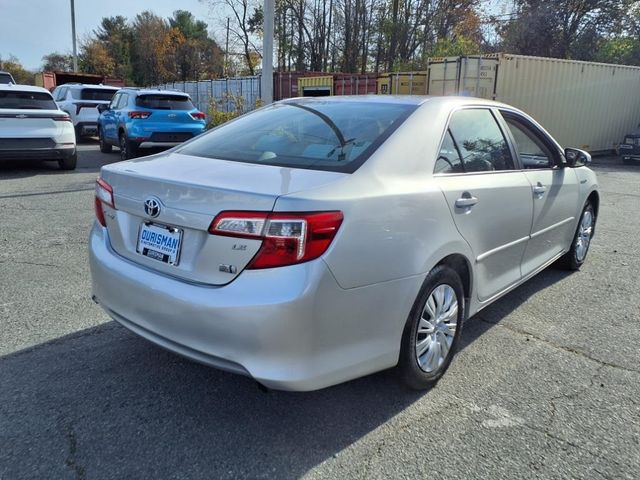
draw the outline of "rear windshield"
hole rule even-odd
[[[11,75],[7,73],[0,73],[0,83],[4,84],[13,83],[14,83],[13,79]]]
[[[52,110],[57,110],[58,108],[50,94],[42,92],[5,91],[0,91],[0,108],[11,109],[29,109]]]
[[[353,173],[415,109],[416,105],[366,102],[328,102],[308,102],[275,104],[243,116],[212,131],[176,150],[184,154],[249,163]]]
[[[80,90],[72,89],[71,91],[73,99],[99,101],[110,101],[115,93],[119,89],[105,89],[85,88]]]
[[[136,98],[136,105],[140,107],[151,109],[170,110],[191,110],[195,108],[193,104],[189,98],[185,96],[179,95],[155,94],[149,95],[141,95]]]

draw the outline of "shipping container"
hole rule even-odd
[[[375,74],[350,74],[336,73],[334,76],[333,90],[335,95],[358,95],[377,94],[377,80],[378,76]]]
[[[302,77],[310,77],[327,76],[326,72],[316,72],[311,71],[307,72],[274,72],[273,91],[273,97],[274,101],[302,96],[298,91],[298,79]]]
[[[99,75],[71,72],[40,72],[35,74],[35,85],[45,88],[51,91],[57,86],[69,83],[94,84],[95,85],[100,84],[118,87],[125,87],[125,80]]]
[[[427,72],[396,72],[394,73],[381,74],[378,78],[377,83],[377,94],[406,95],[426,95],[428,90],[427,85]]]
[[[607,64],[507,54],[496,54],[484,56],[452,57],[430,59],[428,70],[428,95],[445,95],[458,94],[497,100],[514,106],[528,113],[538,121],[564,146],[583,148],[592,152],[603,152],[615,149],[626,133],[634,129],[640,121],[640,67]]]
[[[298,77],[298,87],[297,91],[299,96],[307,97],[328,96],[333,95],[333,85],[334,77],[331,75],[323,75],[325,76],[302,77]]]

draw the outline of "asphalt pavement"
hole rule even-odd
[[[577,273],[548,269],[477,315],[465,326],[462,349],[439,385],[424,394],[405,390],[390,370],[313,393],[262,392],[252,380],[199,365],[155,347],[116,324],[92,301],[86,243],[93,216],[93,186],[100,166],[120,159],[117,154],[101,155],[93,140],[80,144],[79,169],[62,173],[55,164],[3,162],[0,172],[0,479],[187,479],[388,478],[415,479],[536,478],[635,479],[640,477],[640,302],[638,294],[640,219],[640,166],[624,166],[616,159],[598,159],[593,163],[601,185],[602,202],[596,235],[585,266]]]

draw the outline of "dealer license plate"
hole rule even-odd
[[[177,265],[179,260],[181,247],[182,234],[182,230],[172,227],[147,222],[141,224],[137,245],[137,252],[149,258],[171,265]]]

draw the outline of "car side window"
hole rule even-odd
[[[434,171],[435,174],[458,173],[464,172],[464,167],[457,147],[453,139],[449,130],[447,130],[436,160]]]
[[[519,120],[515,117],[504,113],[503,116],[515,141],[516,147],[524,168],[527,169],[553,168],[555,164],[554,160],[554,156],[549,148],[534,130],[523,121]]]
[[[120,99],[116,108],[119,109],[125,108],[127,106],[128,100],[128,94],[124,93],[122,93],[120,97]]]
[[[61,87],[57,92],[55,96],[55,101],[64,101],[66,98],[66,93],[68,89],[65,87]]]
[[[462,157],[464,172],[471,172],[494,171],[513,170],[515,166],[508,144],[495,118],[490,110],[479,108],[459,110],[453,114],[450,121],[449,129]]]
[[[120,98],[122,94],[120,93],[116,93],[113,97],[109,105],[109,109],[111,110],[116,109],[117,106]]]

